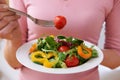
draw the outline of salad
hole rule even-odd
[[[85,45],[84,41],[73,37],[58,36],[48,35],[50,36],[45,36],[47,37],[37,39],[37,41],[31,45],[30,49],[29,50],[29,57],[31,61],[37,64],[50,68],[66,68],[73,67],[81,65],[85,63],[92,58],[94,58],[98,57],[98,53],[96,49],[94,49],[94,46],[89,47]]]

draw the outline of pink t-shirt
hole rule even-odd
[[[120,21],[120,0],[10,0],[10,6],[19,10],[26,12],[34,17],[41,19],[52,20],[53,20],[55,16],[60,15],[62,15],[66,17],[67,19],[67,25],[61,30],[57,30],[56,28],[52,27],[49,28],[36,25],[31,20],[27,18],[22,16],[20,20],[20,26],[22,30],[23,34],[23,40],[25,41],[29,41],[40,37],[40,36],[53,34],[54,35],[59,35],[72,36],[85,40],[92,42],[92,43],[97,45],[100,35],[101,30],[103,26],[102,26],[104,22],[106,22],[105,29],[105,48],[114,49],[115,49],[120,52]],[[43,75],[44,73],[34,71],[25,67],[22,67],[21,70],[21,75],[20,80],[65,80],[99,80],[99,76],[97,68],[99,67],[96,67],[88,71],[71,75],[59,75],[53,76],[53,74],[49,74]]]

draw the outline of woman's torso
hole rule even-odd
[[[113,0],[74,0],[50,0],[52,1],[44,0],[25,0],[26,5],[28,13],[35,17],[40,19],[53,20],[55,16],[60,15],[61,15],[65,16],[67,20],[67,24],[62,30],[58,30],[54,27],[49,28],[45,27],[43,27],[36,25],[30,20],[28,18],[28,26],[29,32],[28,41],[37,37],[37,38],[44,35],[51,35],[49,34],[58,35],[73,36],[79,38],[90,41],[91,42],[95,44],[98,42],[99,38],[103,23],[105,19],[105,18],[111,10],[113,5]]]
[[[50,35],[50,34],[57,35],[73,36],[79,38],[89,41],[97,45],[102,27],[103,24],[106,17],[111,10],[113,5],[113,0],[23,0],[24,3],[27,10],[28,14],[32,15],[32,16],[40,19],[53,20],[55,16],[60,15],[62,15],[66,17],[67,21],[67,25],[61,30],[57,30],[56,28],[52,27],[49,28],[45,27],[39,26],[35,24],[29,19],[27,19],[28,27],[28,41],[38,38],[41,36]],[[58,76],[57,78],[51,77],[51,75],[44,76],[40,73],[29,69],[25,67],[24,66],[21,70],[21,80],[59,80],[63,79],[61,80],[99,80],[99,76],[98,72],[97,67],[87,72],[80,73],[76,75],[77,74],[73,74],[76,76],[70,79],[69,79],[70,75],[68,76]],[[45,77],[43,78],[40,77]]]

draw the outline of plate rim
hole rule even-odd
[[[89,42],[84,40],[85,45],[86,44],[89,44],[89,46],[94,45],[94,47],[98,52],[98,58],[93,58],[88,61],[85,63],[81,65],[76,67],[66,68],[47,68],[41,65],[36,64],[32,62],[29,58],[30,57],[26,58],[26,60],[31,64],[25,63],[24,59],[25,57],[26,56],[26,57],[29,56],[29,53],[27,53],[27,54],[19,52],[21,51],[19,50],[23,50],[25,51],[23,52],[28,52],[29,48],[30,48],[33,43],[37,41],[37,39],[30,41],[26,43],[25,43],[18,48],[16,52],[16,57],[19,62],[26,67],[36,71],[47,73],[56,74],[69,74],[82,72],[86,71],[90,69],[92,69],[97,66],[102,62],[104,55],[103,57],[103,53],[100,49],[100,48],[93,44]],[[89,68],[88,66],[85,70],[84,66],[88,65],[89,64]],[[89,62],[91,62],[91,61],[95,63],[97,64],[95,64],[91,63],[90,65]],[[25,49],[27,48],[28,50],[24,50]],[[25,55],[24,57],[23,54],[24,54],[26,54]],[[22,56],[23,58],[20,57]]]

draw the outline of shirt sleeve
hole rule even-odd
[[[25,16],[21,16],[21,18],[19,20],[19,24],[22,32],[22,36],[23,42],[26,42],[27,40],[27,33],[28,35],[27,26],[27,20]],[[23,1],[25,0],[9,0],[9,6],[13,8],[17,9],[21,11],[26,12],[26,9]]]
[[[106,19],[106,23],[105,34],[106,38],[105,36],[105,46],[103,46],[107,49],[114,49],[118,51],[120,55],[120,0],[114,0],[114,2],[113,7],[111,11],[108,15]]]

